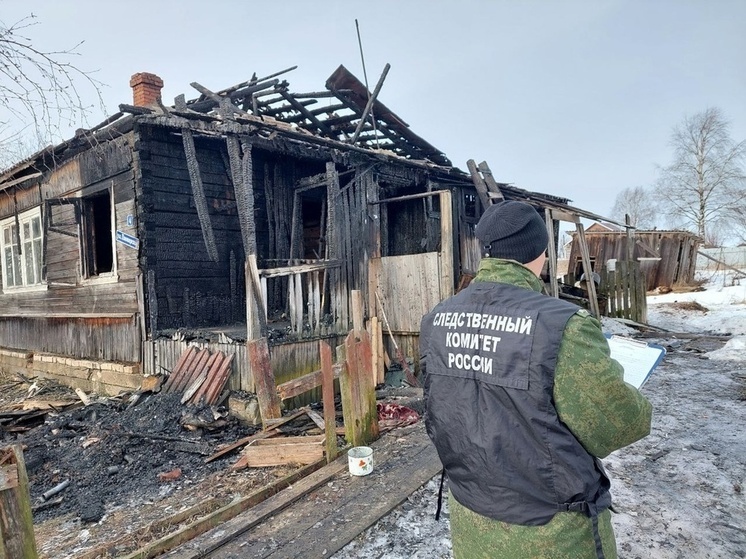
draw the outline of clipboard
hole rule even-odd
[[[639,390],[647,380],[652,372],[662,360],[666,353],[665,347],[656,344],[652,344],[622,336],[605,334],[610,348],[610,356],[621,364],[624,370],[624,380]]]

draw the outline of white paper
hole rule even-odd
[[[660,346],[645,343],[615,335],[608,339],[611,357],[619,362],[624,367],[624,380],[636,388],[640,388],[648,378],[650,374],[660,361],[665,353],[665,349]]]

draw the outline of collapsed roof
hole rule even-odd
[[[288,82],[278,77],[296,69],[297,65],[262,78],[255,77],[220,91],[212,91],[197,82],[191,84],[201,95],[187,102],[184,95],[177,96],[173,106],[167,107],[160,100],[149,106],[121,104],[118,112],[92,128],[78,130],[74,138],[55,146],[47,147],[0,174],[0,191],[39,176],[41,170],[53,168],[57,162],[80,150],[132,129],[133,118],[151,118],[163,125],[180,126],[179,119],[187,119],[196,132],[205,133],[246,132],[247,128],[269,139],[278,134],[286,138],[320,145],[334,149],[361,152],[387,160],[394,160],[410,165],[435,169],[458,183],[471,183],[470,176],[454,166],[444,153],[411,131],[407,123],[377,99],[388,69],[387,64],[372,94],[361,81],[341,65],[325,80],[326,91],[295,93],[290,91]],[[569,205],[569,198],[522,189],[508,183],[499,182],[498,187],[507,197],[567,211],[584,218],[625,225]],[[242,127],[234,130],[220,125],[232,122]]]

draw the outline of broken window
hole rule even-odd
[[[1,234],[0,238],[4,289],[38,285],[43,284],[42,271],[42,237],[41,214],[40,209],[36,208],[19,216],[7,219],[0,223]]]
[[[481,202],[476,193],[464,190],[464,214],[467,222],[476,224],[481,216]]]
[[[114,254],[112,228],[112,207],[110,191],[106,191],[89,196],[82,199],[82,217],[81,222],[82,234],[81,238],[82,244],[82,256],[83,278],[89,278],[114,272]]]

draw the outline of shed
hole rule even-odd
[[[694,280],[697,255],[700,239],[695,235],[687,231],[635,230],[628,236],[626,232],[613,226],[607,227],[597,227],[593,225],[585,231],[592,268],[600,273],[608,261],[627,260],[629,243],[633,244],[632,258],[638,263],[645,280],[646,291],[650,291],[659,286],[669,287],[675,284],[688,284]],[[575,233],[570,233],[574,236],[569,259],[569,272],[572,282],[580,277],[580,266],[581,258],[579,245]]]

